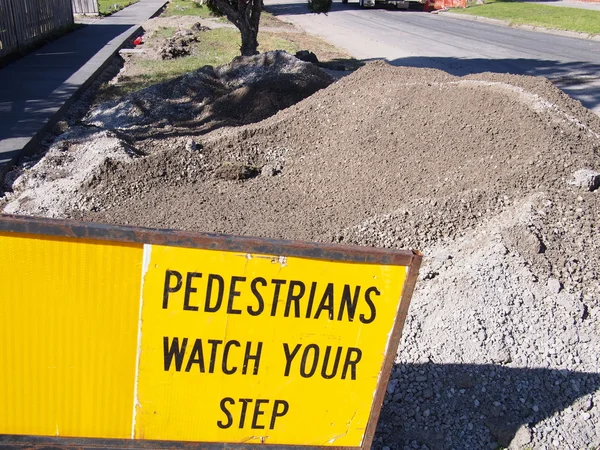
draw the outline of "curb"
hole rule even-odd
[[[591,40],[600,42],[600,34],[591,34],[569,31],[557,30],[536,26],[512,24],[511,22],[498,19],[494,19],[485,17],[454,13],[450,11],[445,11],[438,14],[464,20],[477,21],[490,24],[529,31],[555,35],[565,37],[575,38],[585,40]]]
[[[34,149],[40,142],[44,134],[50,130],[56,124],[72,105],[80,96],[95,80],[108,65],[111,59],[137,34],[143,30],[141,25],[134,25],[128,30],[124,32],[125,36],[123,40],[117,45],[106,55],[96,55],[89,60],[76,72],[64,82],[61,86],[57,88],[57,91],[66,90],[69,85],[80,77],[86,77],[70,96],[48,120],[44,126],[24,145],[20,156],[31,154]],[[86,66],[94,64],[94,59],[102,57],[105,60],[99,64],[97,68],[88,75],[81,75],[86,73]]]

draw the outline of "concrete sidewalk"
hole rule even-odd
[[[60,38],[0,70],[0,181],[3,174],[19,156],[34,149],[43,133],[56,123],[79,91],[88,85],[105,66],[108,61],[139,29],[141,23],[156,14],[165,4],[167,0],[140,0],[140,1],[108,17],[100,19]]]

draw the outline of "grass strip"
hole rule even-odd
[[[512,25],[526,25],[537,26],[552,29],[585,33],[590,34],[600,34],[600,11],[566,7],[560,7],[516,1],[492,1],[486,4],[471,6],[465,9],[452,9],[456,13],[502,20],[507,21]]]
[[[127,70],[113,82],[105,84],[100,88],[96,101],[100,102],[114,99],[154,84],[164,82],[200,68],[206,65],[216,66],[228,63],[240,54],[241,36],[239,30],[233,27],[222,27],[199,33],[199,42],[192,43],[192,55],[170,60],[159,59],[156,54],[169,38],[173,37],[181,27],[159,26],[147,38],[143,47],[148,48],[150,57],[131,55],[126,59]],[[261,19],[261,26],[263,19],[267,25],[265,31],[261,28],[258,35],[259,51],[282,50],[294,55],[298,50],[308,49],[317,53],[324,66],[339,70],[354,70],[363,64],[322,40],[308,34],[297,32],[291,24],[279,21],[271,14],[263,12]],[[193,0],[171,0],[161,17],[170,16],[189,16],[202,17],[206,14],[210,14],[208,8]],[[227,20],[222,18],[218,19],[207,15],[212,21]]]
[[[239,55],[239,50],[241,43],[240,33],[237,29],[219,28],[201,33],[201,42],[195,46],[194,55],[170,60],[147,60],[141,59],[134,62],[147,73],[146,82],[151,81],[150,84],[166,81],[197,69],[206,65],[216,66],[229,63],[234,58]],[[294,53],[298,50],[292,42],[270,33],[259,33],[259,40],[260,44],[259,48],[261,52],[278,49]],[[169,35],[171,30],[165,29],[162,33]]]
[[[207,65],[216,66],[229,63],[234,58],[239,55],[239,50],[241,43],[240,33],[237,29],[223,28],[219,28],[201,33],[201,40],[195,47],[192,55],[171,60],[134,58],[129,61],[130,71],[133,75],[123,77],[117,85],[106,85],[101,88],[100,97],[102,101],[118,97],[154,84],[164,82]],[[293,54],[299,49],[296,44],[275,34],[260,32],[259,39],[261,52],[278,49],[287,51]],[[175,28],[165,28],[158,30],[158,36],[167,37],[172,36],[176,30]]]
[[[99,14],[103,16],[107,16],[121,10],[130,5],[138,2],[140,0],[98,0]]]
[[[202,5],[199,1],[189,0],[171,0],[167,5],[167,9],[163,12],[162,17],[177,16],[195,16],[201,18],[214,18],[216,17],[209,9],[206,5]]]

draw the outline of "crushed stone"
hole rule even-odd
[[[118,163],[126,163],[139,155],[134,148],[111,131],[75,127],[60,136],[39,163],[31,170],[21,167],[16,168],[12,176],[16,178],[12,186],[20,195],[15,196],[8,194],[9,203],[4,207],[3,212],[9,214],[17,214],[27,210],[29,215],[49,217],[63,217],[64,209],[79,209],[82,205],[91,210],[96,210],[94,199],[88,196],[85,191],[99,181],[99,176],[104,169],[108,170]]]
[[[223,105],[236,103],[228,92],[246,88],[246,83],[262,84],[264,93],[279,90],[272,77],[284,55],[263,56],[263,69],[254,70],[240,61],[224,68],[202,69],[171,84],[161,85],[92,110],[75,136],[62,137],[39,164],[18,175],[3,211],[155,227],[421,250],[425,256],[386,395],[373,448],[398,449],[588,448],[600,446],[600,233],[600,191],[569,183],[583,173],[600,171],[600,119],[541,78],[482,73],[458,78],[437,70],[393,67],[382,62],[373,62],[328,86],[259,123],[251,123],[252,109],[242,106],[244,113],[210,128],[197,121],[212,107],[204,98],[224,98]],[[69,165],[64,155],[74,160],[79,152],[99,154],[83,167]],[[189,86],[207,86],[194,80],[214,80],[216,95],[208,87],[189,91]],[[70,180],[68,189],[53,187]],[[252,168],[252,177],[239,176]]]
[[[587,169],[581,169],[574,172],[573,177],[568,182],[573,185],[589,191],[594,191],[600,187],[600,173],[596,171]]]

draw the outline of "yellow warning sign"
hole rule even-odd
[[[209,250],[204,237],[182,236],[185,247],[164,244],[166,232],[129,233],[121,228],[98,240],[0,231],[0,271],[8,282],[1,297],[0,363],[6,369],[0,372],[0,434],[229,443],[361,447],[369,446],[401,329],[409,298],[416,274],[411,253],[395,254],[391,264],[382,250],[371,257],[368,250],[291,243],[268,253],[268,242],[241,238],[211,238]],[[99,231],[91,224],[77,226],[87,235]],[[12,222],[0,218],[0,229],[6,230]],[[127,242],[110,241],[112,234]],[[65,227],[70,236],[75,228]]]
[[[156,246],[147,246],[143,293],[142,340],[137,390],[136,437],[155,439],[231,442],[350,446],[361,445],[406,274],[406,267],[320,261],[307,259]]]

